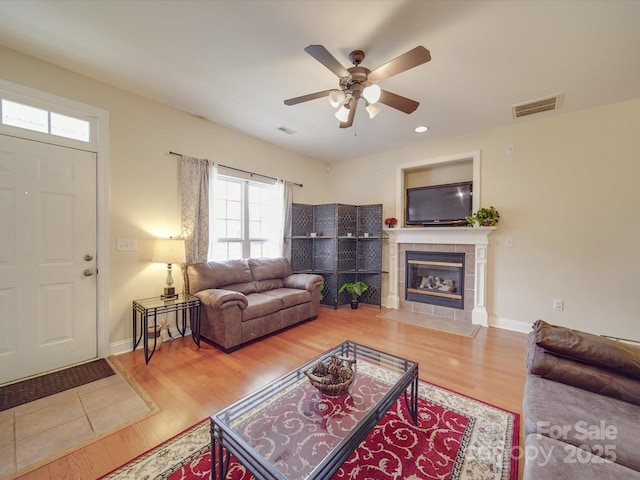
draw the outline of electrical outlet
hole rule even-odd
[[[137,240],[135,239],[117,239],[116,250],[119,251],[137,251]]]
[[[557,311],[563,311],[564,309],[564,301],[561,299],[553,299],[552,308]]]

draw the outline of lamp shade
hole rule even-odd
[[[363,90],[362,95],[369,104],[375,104],[380,99],[381,95],[381,90],[379,86],[374,84],[368,86]]]
[[[175,264],[180,263],[184,263],[186,259],[185,256],[185,243],[183,239],[157,239],[156,242],[152,261],[156,263]]]
[[[346,122],[348,120],[349,114],[349,109],[344,106],[344,105],[335,113],[335,117],[342,122]]]
[[[343,104],[346,98],[344,91],[340,90],[332,90],[330,94],[329,95],[329,101],[332,107],[336,108]]]
[[[368,104],[365,108],[368,113],[370,118],[374,118],[380,111],[381,109],[379,105],[375,104]]]

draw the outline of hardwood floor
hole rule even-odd
[[[147,366],[140,351],[119,355],[118,360],[162,409],[159,413],[72,453],[19,478],[26,480],[81,479],[97,478],[173,436],[274,378],[283,374],[325,350],[347,339],[408,358],[419,362],[420,379],[521,414],[525,372],[525,335],[494,328],[482,328],[475,338],[437,331],[410,324],[379,318],[380,309],[362,305],[358,310],[321,308],[319,318],[246,346],[228,355],[204,341],[198,350],[190,337],[165,342]]]

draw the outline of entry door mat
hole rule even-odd
[[[103,358],[90,362],[43,375],[0,387],[0,412],[21,405],[55,394],[99,380],[115,374],[108,362]]]
[[[408,412],[403,398],[399,399],[332,478],[339,480],[516,480],[518,476],[519,440],[519,415],[420,380],[418,406],[418,425],[414,425]],[[207,419],[145,453],[103,477],[100,480],[160,479],[177,480],[199,480],[211,477],[211,422]],[[333,427],[338,428],[344,418],[344,407],[348,407],[350,399],[357,400],[358,395],[351,392],[348,397],[334,398],[315,395],[327,418],[327,433]],[[294,431],[298,422],[289,418],[309,408],[307,403],[298,409],[282,409],[283,422],[273,422],[286,430],[280,438],[277,431],[266,432],[256,429],[263,439],[285,438]],[[232,456],[226,480],[255,480],[251,473]],[[273,448],[283,445],[274,441]],[[286,478],[301,478],[294,474]]]
[[[402,310],[393,309],[378,315],[379,317],[416,325],[468,337],[475,337],[480,329],[480,325],[473,324],[459,320],[451,319]]]

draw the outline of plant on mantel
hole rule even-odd
[[[469,226],[475,226],[476,224],[480,226],[494,226],[498,224],[500,216],[499,212],[495,208],[494,206],[487,207],[489,208],[484,207],[480,209],[472,215],[465,218]]]

